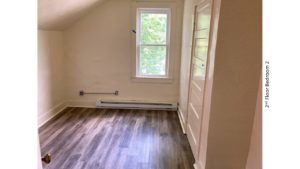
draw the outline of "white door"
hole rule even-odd
[[[198,158],[199,142],[201,134],[200,131],[201,131],[202,119],[203,97],[205,89],[205,81],[207,60],[209,39],[210,22],[211,14],[211,3],[207,1],[200,4],[195,7],[194,29],[193,36],[192,56],[191,63],[191,74],[189,86],[188,116],[187,125],[187,136],[189,141],[195,158]]]

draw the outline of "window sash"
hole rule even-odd
[[[144,45],[139,45],[138,48],[138,53],[139,51],[138,55],[139,57],[137,57],[137,76],[140,77],[161,77],[159,78],[167,77],[168,75],[168,54],[169,50],[168,49],[168,45],[160,45],[156,44],[154,45],[150,45],[146,44],[148,45],[142,44]],[[140,48],[142,48],[143,47],[164,47],[166,48],[165,59],[165,74],[161,75],[156,75],[144,74],[142,73],[140,68],[141,64],[140,58]]]
[[[168,8],[138,8],[137,14],[137,27],[136,46],[136,76],[138,77],[163,78],[167,78],[169,74],[169,53],[170,33],[170,9]],[[166,14],[167,16],[167,22],[166,27],[167,25],[166,38],[166,43],[164,44],[146,44],[141,42],[141,25],[142,19],[141,17],[143,13],[156,14]],[[152,75],[142,74],[141,70],[140,69],[140,54],[141,50],[139,49],[144,46],[162,46],[166,47],[165,66],[165,74],[163,75]]]

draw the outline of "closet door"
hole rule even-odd
[[[189,86],[188,116],[187,127],[187,136],[189,141],[195,158],[198,158],[199,142],[201,135],[200,130],[201,132],[202,119],[203,97],[205,89],[205,81],[208,50],[209,38],[210,23],[211,13],[211,3],[207,1],[195,6],[195,11],[193,39],[192,53],[191,70],[191,74]]]

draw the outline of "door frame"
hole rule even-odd
[[[197,15],[197,8],[201,6],[203,8],[208,5],[210,4],[211,8],[211,12],[210,10],[211,16],[210,21],[208,44],[207,57],[205,70],[205,74],[203,92],[203,97],[201,101],[202,103],[202,108],[201,106],[202,113],[201,117],[199,117],[201,122],[200,127],[200,133],[198,138],[195,138],[199,141],[200,141],[201,140],[202,126],[204,106],[204,98],[206,91],[206,84],[209,67],[210,59],[211,41],[212,30],[213,20],[213,10],[214,0],[208,1],[210,0],[203,0],[194,4],[194,12],[193,25],[192,40],[192,44],[191,57],[189,65],[190,65],[189,76],[189,81],[188,86],[189,84],[188,92],[187,111],[187,117],[186,115],[187,120],[185,126],[188,131],[188,128],[189,108],[191,92],[191,86],[190,88],[191,83],[193,67],[194,67],[193,58],[195,51],[195,39],[196,29],[197,23],[196,25]],[[195,160],[196,159],[197,159],[199,155],[200,149],[200,148],[201,147],[197,147]],[[199,146],[200,146],[200,142],[199,142]]]

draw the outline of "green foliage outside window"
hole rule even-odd
[[[166,75],[165,69],[166,63],[166,48],[167,38],[167,14],[144,13],[141,13],[141,22],[140,41],[141,45],[140,50],[140,73],[143,75]],[[161,46],[154,46],[156,45],[163,45]]]

